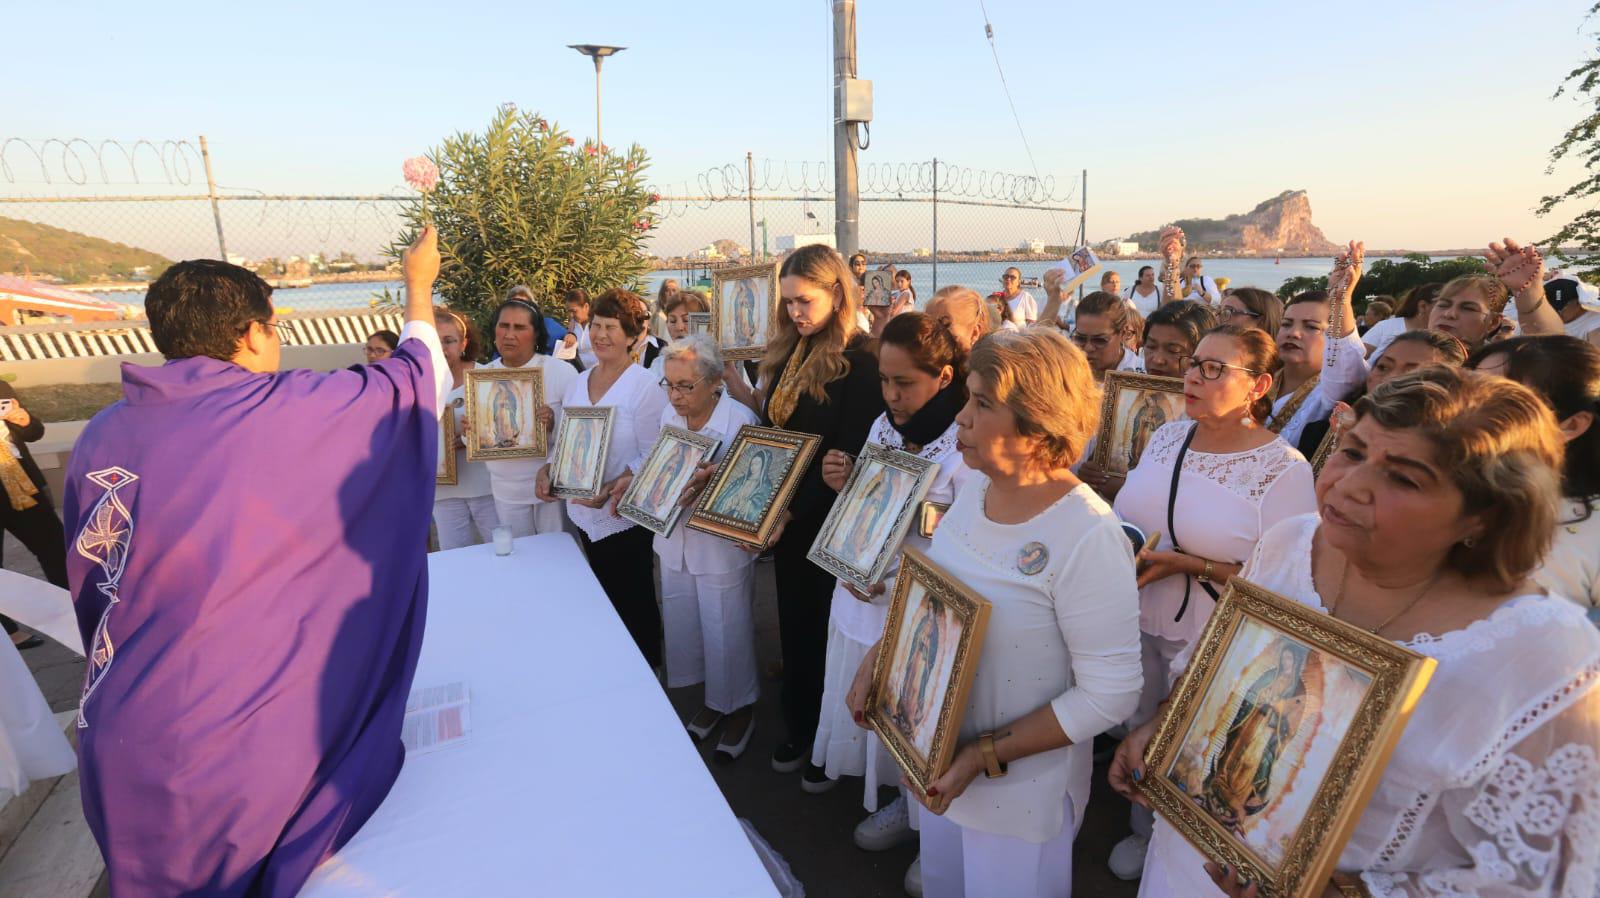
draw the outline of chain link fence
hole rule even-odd
[[[385,251],[402,228],[402,211],[413,198],[403,190],[372,195],[276,195],[215,184],[207,175],[208,152],[203,138],[197,141],[0,140],[0,271],[130,305],[140,304],[150,276],[166,259],[225,257],[262,274],[278,288],[277,301],[288,310],[356,309],[378,305],[398,287],[398,269]],[[1034,276],[1082,239],[1083,215],[1077,179],[1062,187],[1048,179],[976,170],[931,159],[917,164],[863,164],[859,173],[859,243],[873,265],[893,264],[910,272],[920,301],[941,286],[958,282],[989,292],[1009,263]],[[834,231],[833,174],[828,164],[747,160],[708,170],[680,183],[661,185],[648,249],[659,261],[644,287],[652,290],[668,276],[688,287],[707,282],[713,268],[775,258],[813,241],[832,244]]]

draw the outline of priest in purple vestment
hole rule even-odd
[[[438,413],[451,382],[433,325],[432,287],[440,262],[431,226],[405,252],[406,326],[393,358],[332,373],[279,369],[280,335],[268,285],[246,269],[216,261],[179,262],[152,284],[145,302],[154,341],[167,360],[161,367],[123,366],[124,399],[95,416],[76,443],[67,476],[64,509],[71,587],[88,658],[77,731],[84,813],[106,860],[112,896],[294,896],[318,864],[347,842],[383,801],[402,765],[401,725],[427,615],[426,549],[435,475]]]

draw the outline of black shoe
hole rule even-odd
[[[801,745],[791,742],[784,742],[773,753],[771,763],[774,770],[780,773],[791,773],[801,768],[807,761],[810,750],[810,745]]]
[[[26,650],[38,647],[45,643],[45,639],[41,635],[35,634],[22,641],[14,643],[15,648],[19,650]]]
[[[808,764],[801,782],[802,789],[806,792],[812,794],[820,794],[828,791],[837,785],[837,780],[829,778],[823,768],[813,764]]]

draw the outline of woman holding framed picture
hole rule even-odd
[[[1241,577],[1433,658],[1438,663],[1338,861],[1337,870],[1360,879],[1366,894],[1384,896],[1590,894],[1600,874],[1600,845],[1593,822],[1600,805],[1600,637],[1575,604],[1543,592],[1533,581],[1558,519],[1562,438],[1555,418],[1537,395],[1519,383],[1438,365],[1390,380],[1356,403],[1355,420],[1316,482],[1318,513],[1292,517],[1266,532]],[[1237,872],[1206,865],[1198,851],[1160,819],[1151,840],[1140,896],[1246,895]],[[1136,729],[1119,747],[1108,777],[1114,789],[1141,803],[1133,784],[1164,773],[1143,766],[1154,723]],[[1329,883],[1325,896],[1347,894]],[[1189,659],[1179,656],[1173,680]]]
[[[927,895],[1065,895],[1071,892],[1072,844],[1089,797],[1093,737],[1133,714],[1140,688],[1138,601],[1131,547],[1110,507],[1070,471],[1098,423],[1100,400],[1086,357],[1053,329],[991,334],[973,349],[967,380],[969,399],[956,418],[959,449],[972,474],[935,532],[927,558],[992,605],[952,765],[928,789],[921,816],[921,880]],[[878,648],[865,657],[848,700],[853,713],[863,722]]]

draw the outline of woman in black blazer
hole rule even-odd
[[[42,473],[29,452],[27,444],[41,439],[44,434],[44,423],[30,414],[21,404],[11,385],[0,380],[0,405],[9,402],[10,408],[0,419],[4,421],[5,439],[0,440],[0,528],[16,537],[37,559],[48,582],[67,589],[65,544],[62,523],[56,515]],[[15,622],[0,615],[0,622],[9,635],[19,631]],[[43,642],[39,636],[33,636],[18,644],[19,648],[31,648]]]

